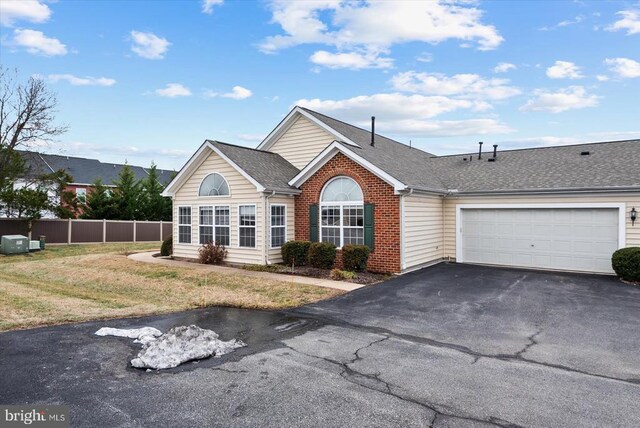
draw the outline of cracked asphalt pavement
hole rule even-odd
[[[70,405],[72,426],[405,426],[436,427],[640,427],[640,289],[607,277],[502,269],[466,265],[442,264],[361,289],[338,298],[285,312],[267,312],[222,308],[213,308],[155,317],[105,321],[20,331],[0,334],[0,404],[44,403]],[[150,326],[166,331],[176,325],[194,324],[217,331],[223,340],[239,337],[249,345],[229,355],[190,363],[167,371],[147,372],[131,368],[129,362],[139,348],[128,339],[92,335],[101,326],[128,328]]]

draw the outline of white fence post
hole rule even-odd
[[[67,244],[70,245],[72,240],[72,220],[70,217],[68,220],[68,231]]]
[[[160,227],[160,236],[159,234],[160,239],[158,240],[163,241],[163,222],[161,219],[159,223]]]
[[[106,243],[106,219],[103,219],[103,237],[102,242],[105,243]]]
[[[133,242],[136,243],[137,231],[137,225],[136,220],[133,220]]]

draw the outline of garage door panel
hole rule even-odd
[[[462,258],[464,262],[491,264],[611,273],[610,256],[618,247],[618,210],[614,208],[544,209],[463,209],[461,213],[462,225]]]

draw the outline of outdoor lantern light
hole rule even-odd
[[[630,218],[632,225],[633,226],[637,218],[637,212],[635,208],[635,207],[631,210],[630,214]]]

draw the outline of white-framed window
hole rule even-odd
[[[77,200],[83,203],[86,202],[87,189],[85,188],[76,188],[76,190],[75,191]]]
[[[240,205],[238,208],[238,231],[239,247],[255,248],[256,244],[256,205]]]
[[[199,196],[230,196],[230,190],[227,182],[225,178],[221,174],[217,173],[211,173],[204,178],[200,186],[199,191]]]
[[[178,243],[190,244],[191,242],[191,206],[178,206]]]
[[[354,180],[348,177],[340,176],[329,181],[325,186],[321,194],[320,203],[320,241],[333,243],[339,248],[348,244],[364,245],[364,201],[362,189]]]
[[[213,206],[200,206],[199,209],[199,244],[203,245],[214,241],[214,228],[213,221],[214,213],[213,215],[214,210]]]
[[[230,245],[230,206],[201,206],[199,209],[199,243],[202,245],[211,242],[216,242],[227,247]]]
[[[216,242],[227,247],[230,246],[230,206],[214,206],[214,215],[215,237]]]
[[[286,205],[280,204],[274,204],[270,206],[271,211],[270,215],[271,237],[271,248],[277,248],[282,246],[286,241]]]

